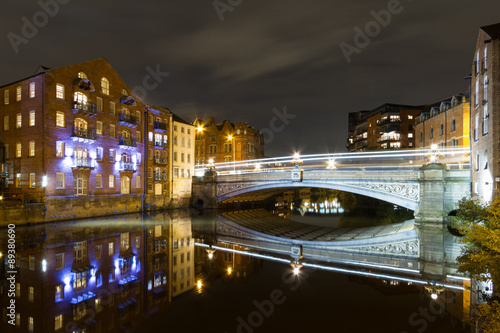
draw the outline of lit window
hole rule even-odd
[[[21,142],[17,142],[16,145],[16,158],[20,158],[21,156],[22,149],[22,145]]]
[[[115,186],[115,177],[114,175],[110,175],[109,178],[109,188],[114,188]]]
[[[34,301],[34,288],[33,286],[29,286],[28,291],[28,302],[33,303]]]
[[[22,126],[22,117],[21,113],[17,113],[16,116],[16,128],[21,128]]]
[[[16,101],[21,101],[22,95],[22,90],[21,86],[18,86],[16,89]]]
[[[102,176],[101,174],[97,174],[96,177],[96,188],[102,188]]]
[[[96,158],[99,162],[100,161],[103,159],[103,148],[101,147],[97,147],[96,150]]]
[[[9,129],[9,116],[4,116],[4,131],[10,130]]]
[[[60,84],[56,84],[56,98],[59,99],[64,100],[65,98],[65,89],[64,85]]]
[[[97,111],[98,111],[102,112],[103,110],[103,102],[102,98],[98,97],[96,99],[96,107]]]
[[[136,176],[136,188],[141,188],[141,180],[140,176]]]
[[[64,157],[65,153],[65,143],[62,141],[56,141],[56,156],[59,157]]]
[[[114,149],[110,149],[109,152],[109,160],[110,162],[114,162],[115,158],[115,151]]]
[[[96,121],[96,134],[101,135],[103,134],[103,123],[100,121]]]
[[[35,82],[31,82],[29,85],[29,98],[34,98],[35,96]]]
[[[34,318],[30,316],[28,318],[28,332],[30,332],[30,333],[34,331]]]
[[[30,127],[35,126],[35,111],[33,110],[29,112],[29,125]]]
[[[21,173],[17,173],[16,176],[15,180],[15,184],[16,188],[20,188],[21,186]]]
[[[114,244],[113,242],[109,242],[108,245],[108,254],[109,256],[113,256],[114,254]]]
[[[60,329],[62,329],[63,325],[63,315],[61,314],[55,317],[55,329],[56,331]]]
[[[8,89],[4,91],[4,104],[7,105],[9,104],[9,91]]]
[[[101,80],[101,85],[102,93],[106,95],[109,95],[109,80],[108,82],[107,78],[103,77]]]
[[[29,142],[29,157],[34,157],[35,155],[35,142],[36,141],[32,140],[30,141]]]
[[[65,115],[64,113],[60,111],[56,111],[56,126],[59,127],[65,127]]]
[[[80,72],[77,74],[78,78],[82,79],[86,79],[88,78],[87,76],[84,72]]]
[[[55,300],[56,302],[64,299],[64,285],[60,284],[62,285],[56,285],[55,288]]]
[[[35,173],[30,173],[29,176],[29,188],[35,188],[36,184],[35,181],[36,183],[35,177]]]
[[[116,138],[115,125],[111,124],[110,125],[110,137],[115,138]]]
[[[115,104],[114,102],[110,102],[110,113],[111,115],[115,115]]]
[[[149,132],[148,134],[148,138],[151,143],[153,140],[153,132]]]
[[[136,131],[136,141],[137,143],[141,143],[142,142],[141,133],[140,131]]]

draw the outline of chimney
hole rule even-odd
[[[214,118],[213,116],[209,116],[208,119],[208,124],[209,126],[214,124]]]

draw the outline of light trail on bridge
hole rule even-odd
[[[385,169],[396,168],[417,169],[426,163],[426,157],[428,160],[432,156],[438,156],[441,162],[448,165],[451,168],[470,168],[470,148],[444,148],[442,149],[422,149],[366,152],[346,153],[317,154],[288,156],[238,161],[224,162],[203,164],[195,166],[195,176],[202,176],[206,170],[213,169],[219,173],[262,173],[267,172],[289,170],[293,169],[295,164],[301,164],[300,169],[312,169],[316,168],[336,170],[341,169],[364,169],[368,168]]]
[[[427,285],[433,281],[407,277],[394,275],[361,271],[352,269],[321,265],[314,263],[309,263],[302,260],[301,263],[304,267],[307,267],[340,273],[383,279],[393,280],[423,285]],[[291,259],[287,259],[246,251],[237,250],[219,246],[195,242],[195,246],[197,246],[209,249],[239,254],[282,263],[291,264]],[[437,287],[441,286],[445,288],[464,291],[465,287],[444,283],[434,283]],[[373,266],[380,269],[386,269],[386,266],[374,265]],[[463,280],[467,280],[466,278],[462,278]]]

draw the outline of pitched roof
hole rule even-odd
[[[491,38],[496,39],[500,39],[500,23],[497,23],[495,24],[481,27],[480,29],[482,30],[490,36]]]

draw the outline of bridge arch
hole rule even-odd
[[[219,203],[237,196],[242,196],[249,193],[266,190],[275,189],[305,188],[309,187],[314,188],[320,188],[344,191],[377,199],[401,206],[414,211],[418,208],[418,202],[404,197],[382,192],[374,191],[372,189],[365,187],[359,187],[338,183],[318,182],[308,181],[306,182],[279,182],[273,183],[273,182],[251,186],[243,187],[234,190],[217,196],[217,200]]]

